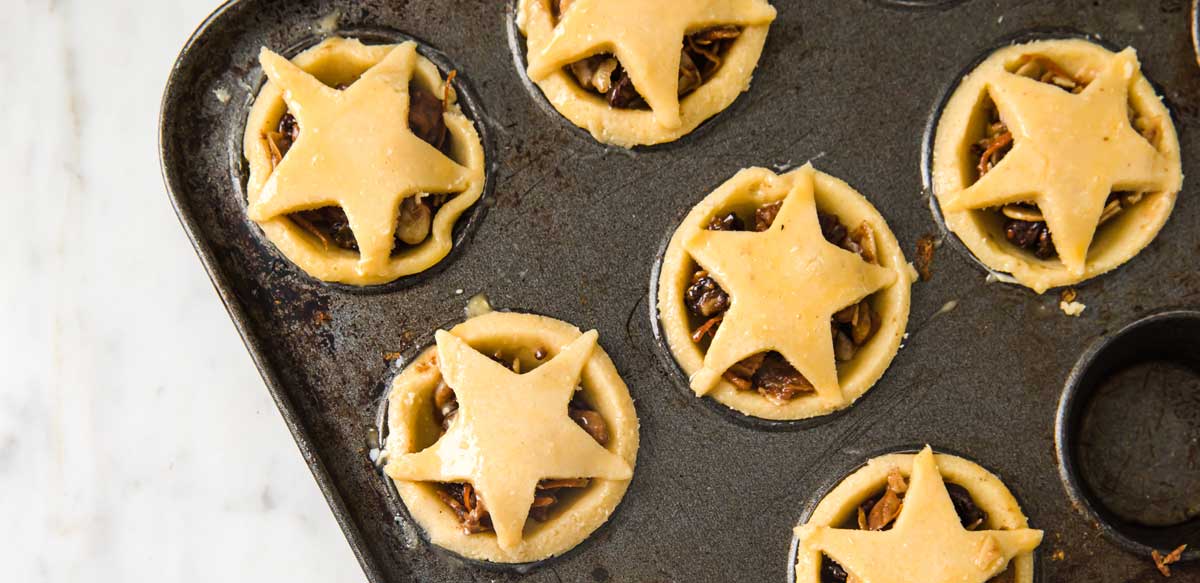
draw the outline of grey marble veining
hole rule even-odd
[[[157,118],[162,87],[177,52],[194,27],[219,3],[214,0],[3,0],[0,55],[0,174],[3,178],[0,302],[5,314],[0,330],[0,559],[5,581],[361,581],[363,576],[184,235],[165,196],[156,158]]]

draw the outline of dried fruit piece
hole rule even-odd
[[[931,235],[927,234],[920,237],[917,242],[916,249],[916,256],[914,263],[921,281],[928,281],[933,277],[932,267],[934,256],[936,249],[936,239]]]
[[[1169,553],[1164,555],[1157,550],[1152,550],[1152,558],[1156,567],[1164,577],[1171,577],[1171,572],[1170,565],[1179,561],[1188,545],[1184,544],[1177,547]]]
[[[731,299],[715,280],[708,276],[706,272],[700,271],[693,276],[693,284],[685,291],[685,303],[689,311],[694,315],[699,317],[708,318],[721,314],[731,306]]]

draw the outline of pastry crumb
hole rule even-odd
[[[1051,559],[1055,561],[1061,561],[1065,559],[1065,552],[1061,549],[1056,549],[1051,556]]]
[[[389,351],[384,353],[383,351],[382,356],[384,360],[389,362],[401,359],[402,357],[402,353],[397,351]]]
[[[467,319],[479,316],[492,312],[493,310],[489,300],[485,294],[479,293],[470,298],[465,309]]]
[[[1068,316],[1073,317],[1078,317],[1086,309],[1086,305],[1076,301],[1060,301],[1059,307],[1062,312]]]
[[[313,316],[314,323],[318,325],[322,325],[332,321],[332,317],[326,312],[322,311],[316,311]]]
[[[1165,555],[1156,550],[1152,550],[1152,558],[1156,567],[1164,577],[1171,577],[1171,572],[1170,565],[1179,561],[1188,545],[1184,543]]]
[[[334,10],[317,21],[314,29],[321,34],[330,34],[336,31],[341,15],[339,11]]]

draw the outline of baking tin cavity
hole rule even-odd
[[[950,243],[950,247],[984,272],[988,280],[1009,284],[1013,287],[1028,290],[1025,286],[1018,284],[1010,274],[994,270],[977,258],[963,242],[947,226],[936,195],[933,191],[933,154],[938,124],[945,107],[965,76],[971,72],[996,51],[1008,46],[1042,40],[1063,39],[1081,39],[1089,41],[1114,51],[1119,51],[1120,47],[1095,35],[1067,28],[1034,28],[1007,36],[984,50],[953,76],[945,86],[928,119],[923,135],[921,155],[921,170],[924,195],[934,220],[938,227],[943,241]],[[1076,284],[1072,287],[1082,288],[1119,270],[1119,268]]]
[[[1115,333],[1097,340],[1084,352],[1067,379],[1056,417],[1056,448],[1061,479],[1076,508],[1100,527],[1105,534],[1129,551],[1149,556],[1154,549],[1166,552],[1182,544],[1189,544],[1184,560],[1200,559],[1200,322],[1200,310],[1165,311],[1137,320]]]
[[[453,70],[455,75],[451,83],[463,114],[474,124],[484,150],[485,183],[479,199],[458,218],[452,230],[452,247],[447,255],[428,269],[384,284],[361,286],[316,280],[296,266],[279,251],[256,224],[247,217],[243,217],[258,241],[299,276],[340,291],[352,293],[384,293],[397,291],[426,281],[435,277],[452,263],[472,240],[475,232],[492,204],[492,193],[495,183],[494,174],[498,165],[488,117],[480,100],[471,85],[470,74],[459,67],[444,53],[422,40],[398,31],[376,27],[339,27],[335,30],[331,30],[318,35],[306,35],[288,44],[280,54],[290,59],[331,36],[357,39],[368,45],[395,44],[411,41],[417,43],[417,52],[435,65],[445,80]],[[228,136],[232,171],[242,206],[246,205],[249,168],[243,152],[243,134],[235,132]],[[266,82],[266,78],[256,60],[248,75],[254,75],[254,82],[245,84],[253,87],[252,95],[256,96]],[[244,123],[254,103],[253,98],[245,103],[239,117]]]
[[[800,525],[806,524],[819,504],[845,479],[867,465],[870,460],[890,454],[917,454],[925,447],[921,445],[901,445],[880,449],[865,455],[850,465],[842,467],[840,472],[832,472],[827,475],[820,488],[816,489],[803,508],[795,524]],[[1015,490],[1013,485],[986,465],[972,457],[950,449],[931,444],[935,454],[956,456],[975,463],[997,476],[1017,501],[1024,512],[1027,508],[1024,498]],[[787,577],[784,583],[796,583],[795,569],[799,550],[799,539],[793,534],[788,552]],[[1041,559],[1042,544],[1033,551],[1034,583],[1042,583],[1043,579]],[[1039,528],[1037,521],[1030,519],[1030,528]]]

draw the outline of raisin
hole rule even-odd
[[[619,68],[614,75],[615,80],[612,87],[607,95],[607,99],[610,106],[619,109],[627,109],[634,108],[643,103],[643,99],[634,87],[632,80],[623,68]]]
[[[769,229],[775,220],[782,205],[782,201],[771,203],[758,208],[755,213],[755,231],[761,232]]]
[[[966,488],[957,484],[946,482],[945,485],[953,503],[956,512],[963,526],[969,530],[972,530],[980,526],[986,519],[986,513],[981,509],[977,505]]]
[[[408,119],[409,127],[415,135],[435,148],[444,151],[448,141],[448,131],[444,121],[444,109],[442,100],[429,91],[417,84],[411,83],[409,92],[410,98]]]
[[[1045,222],[1035,222],[1010,219],[1005,224],[1005,237],[1011,243],[1023,249],[1033,252],[1038,258],[1047,259],[1055,255],[1055,247],[1048,226]]]
[[[741,231],[745,230],[745,226],[742,220],[734,213],[729,213],[725,215],[715,217],[708,223],[707,230],[724,231]]]
[[[846,228],[835,215],[823,213],[818,211],[818,218],[823,237],[829,242],[836,245],[840,245],[846,238],[848,232]]]
[[[760,393],[778,402],[787,402],[804,393],[812,392],[814,388],[809,381],[777,352],[771,352],[766,355],[759,368],[755,371],[753,379],[755,385]]]
[[[841,565],[826,557],[822,559],[821,574],[821,583],[846,583],[848,578],[848,574]]]
[[[692,285],[687,288],[685,295],[685,302],[690,312],[699,317],[708,318],[725,311],[730,307],[730,298],[714,279],[706,275],[697,279]]]

